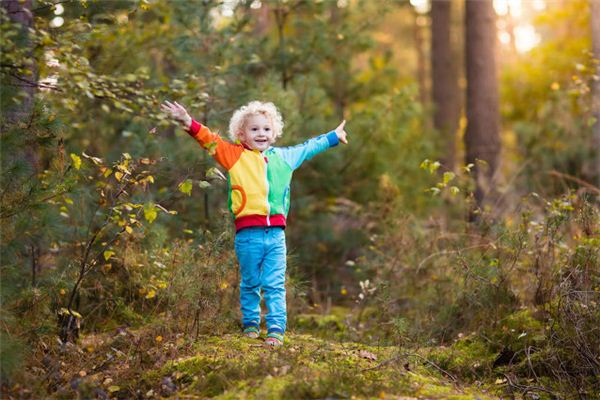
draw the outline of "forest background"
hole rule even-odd
[[[223,134],[233,111],[253,98],[276,103],[287,124],[278,145],[291,145],[330,130],[346,118],[350,143],[314,159],[295,174],[288,228],[288,306],[291,332],[306,332],[332,340],[432,350],[427,359],[455,382],[489,382],[497,393],[584,398],[600,390],[599,236],[600,128],[600,3],[594,0],[398,1],[289,1],[3,0],[1,9],[1,169],[0,173],[1,263],[0,365],[3,394],[66,396],[93,386],[73,385],[64,365],[65,344],[109,332],[141,331],[138,369],[122,375],[136,384],[96,384],[112,396],[128,398],[136,393],[142,369],[165,362],[152,349],[185,340],[238,331],[238,272],[232,248],[233,225],[226,207],[227,181],[208,153],[158,111],[166,98],[184,104],[196,119]],[[311,392],[305,397],[327,397],[331,388],[322,382]],[[367,397],[390,387],[349,388]]]

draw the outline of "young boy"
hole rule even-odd
[[[302,144],[291,147],[270,147],[282,133],[283,125],[282,118],[274,104],[253,101],[237,110],[231,119],[229,129],[230,137],[235,144],[228,142],[191,118],[183,106],[167,101],[161,107],[163,111],[182,124],[196,141],[211,152],[216,161],[228,171],[229,194],[228,199],[229,208],[233,215],[236,228],[235,249],[241,270],[240,299],[244,335],[253,338],[260,337],[260,298],[262,289],[268,311],[266,318],[267,331],[266,345],[282,346],[286,327],[286,299],[285,290],[286,248],[284,230],[290,203],[290,184],[293,172],[306,160],[340,142],[347,144],[344,120],[334,131],[311,139]]]

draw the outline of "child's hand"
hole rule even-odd
[[[347,137],[346,139],[347,134],[344,129],[344,128],[346,121],[347,120],[343,120],[343,121],[335,130],[335,132],[338,138],[342,143],[347,144],[348,144]]]
[[[192,122],[192,119],[184,107],[178,104],[177,102],[171,103],[169,101],[165,101],[161,106],[161,110],[167,114],[168,116],[181,123],[185,128],[189,128]]]

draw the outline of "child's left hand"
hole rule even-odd
[[[335,132],[337,136],[341,143],[348,144],[347,137],[346,139],[347,134],[344,128],[346,121],[347,120],[343,120],[343,121],[335,130]]]

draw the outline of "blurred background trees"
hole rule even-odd
[[[57,312],[81,319],[84,333],[145,324],[166,317],[188,334],[235,330],[237,321],[237,274],[230,243],[234,233],[226,205],[226,181],[211,157],[159,113],[158,106],[165,98],[183,103],[197,120],[225,134],[232,111],[254,98],[276,103],[287,123],[279,145],[294,144],[334,128],[345,117],[351,142],[311,161],[295,174],[288,230],[290,321],[300,312],[329,313],[336,304],[358,311],[344,334],[356,340],[419,344],[448,343],[468,331],[482,334],[492,355],[509,346],[516,353],[531,345],[544,350],[534,373],[521,363],[509,372],[526,379],[548,376],[567,361],[586,367],[558,372],[559,384],[537,380],[553,390],[588,390],[599,367],[593,359],[598,305],[598,77],[597,2],[593,0],[399,1],[328,0],[168,1],[139,0],[99,1],[2,0],[1,12],[1,140],[0,203],[2,290],[1,366],[3,383],[22,373],[18,367],[47,347],[48,337],[57,333]],[[518,329],[540,339],[529,343],[505,330]],[[552,352],[562,346],[573,354]]]

